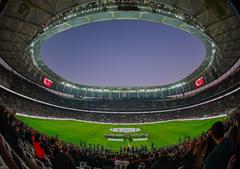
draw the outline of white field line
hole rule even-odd
[[[227,116],[227,114],[223,114],[209,117],[197,118],[181,119],[176,119],[161,121],[150,122],[138,123],[113,123],[101,122],[89,121],[76,119],[68,118],[59,118],[49,117],[35,116],[27,115],[23,113],[15,113],[19,116],[34,118],[38,119],[55,120],[60,120],[64,121],[68,120],[72,121],[76,121],[88,123],[102,124],[113,125],[137,125],[152,124],[165,123],[169,122],[182,121],[190,121],[203,120],[212,119],[216,118],[223,117]]]

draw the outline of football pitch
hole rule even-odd
[[[182,138],[187,135],[193,138],[199,135],[204,131],[208,130],[214,122],[228,118],[226,117],[217,118],[205,120],[181,121],[175,121],[153,124],[131,125],[123,125],[101,124],[89,123],[85,122],[66,120],[52,120],[32,118],[28,117],[18,116],[17,118],[22,121],[26,124],[34,129],[46,134],[52,136],[58,135],[60,139],[65,140],[63,141],[79,144],[81,140],[86,142],[88,144],[99,144],[111,148],[116,151],[119,150],[120,146],[135,146],[146,145],[150,147],[153,143],[158,147],[170,146],[178,143],[180,137]],[[132,141],[126,140],[119,142],[113,141],[109,141],[105,138],[105,134],[113,133],[109,130],[112,128],[138,128],[141,130],[140,133],[146,133],[150,136],[147,141]]]

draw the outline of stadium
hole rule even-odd
[[[219,169],[240,169],[240,164],[240,36],[240,2],[236,0],[87,0],[0,0],[0,139],[0,168],[7,169],[103,169]],[[52,69],[44,60],[41,51],[45,42],[54,37],[72,29],[100,23],[126,20],[131,22],[138,21],[145,23],[163,24],[186,33],[197,38],[203,45],[205,49],[205,55],[203,60],[196,69],[180,80],[166,84],[135,86],[89,85],[69,80]]]

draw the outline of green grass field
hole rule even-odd
[[[73,143],[78,144],[82,140],[90,144],[100,144],[105,146],[110,147],[114,150],[119,150],[120,145],[135,145],[133,146],[145,145],[149,146],[153,143],[159,147],[167,146],[172,145],[177,143],[180,137],[187,135],[192,137],[196,137],[204,131],[208,130],[213,123],[217,121],[222,120],[227,117],[205,120],[186,121],[182,121],[168,122],[155,124],[133,125],[118,125],[98,124],[82,122],[74,121],[48,120],[42,119],[38,119],[26,117],[18,116],[18,120],[19,119],[33,128],[46,134],[51,136],[58,135],[62,140]],[[120,142],[111,142],[107,140],[104,136],[106,133],[110,133],[109,129],[116,127],[127,127],[125,128],[134,127],[142,129],[141,133],[148,133],[150,136],[148,141],[134,142],[126,142],[128,141]]]

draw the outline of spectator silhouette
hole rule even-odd
[[[233,145],[230,139],[224,137],[225,131],[224,125],[222,122],[218,121],[219,122],[214,123],[212,127],[211,128],[211,136],[217,145],[213,150],[208,156],[204,165],[204,169],[227,169],[228,163],[233,153]]]

